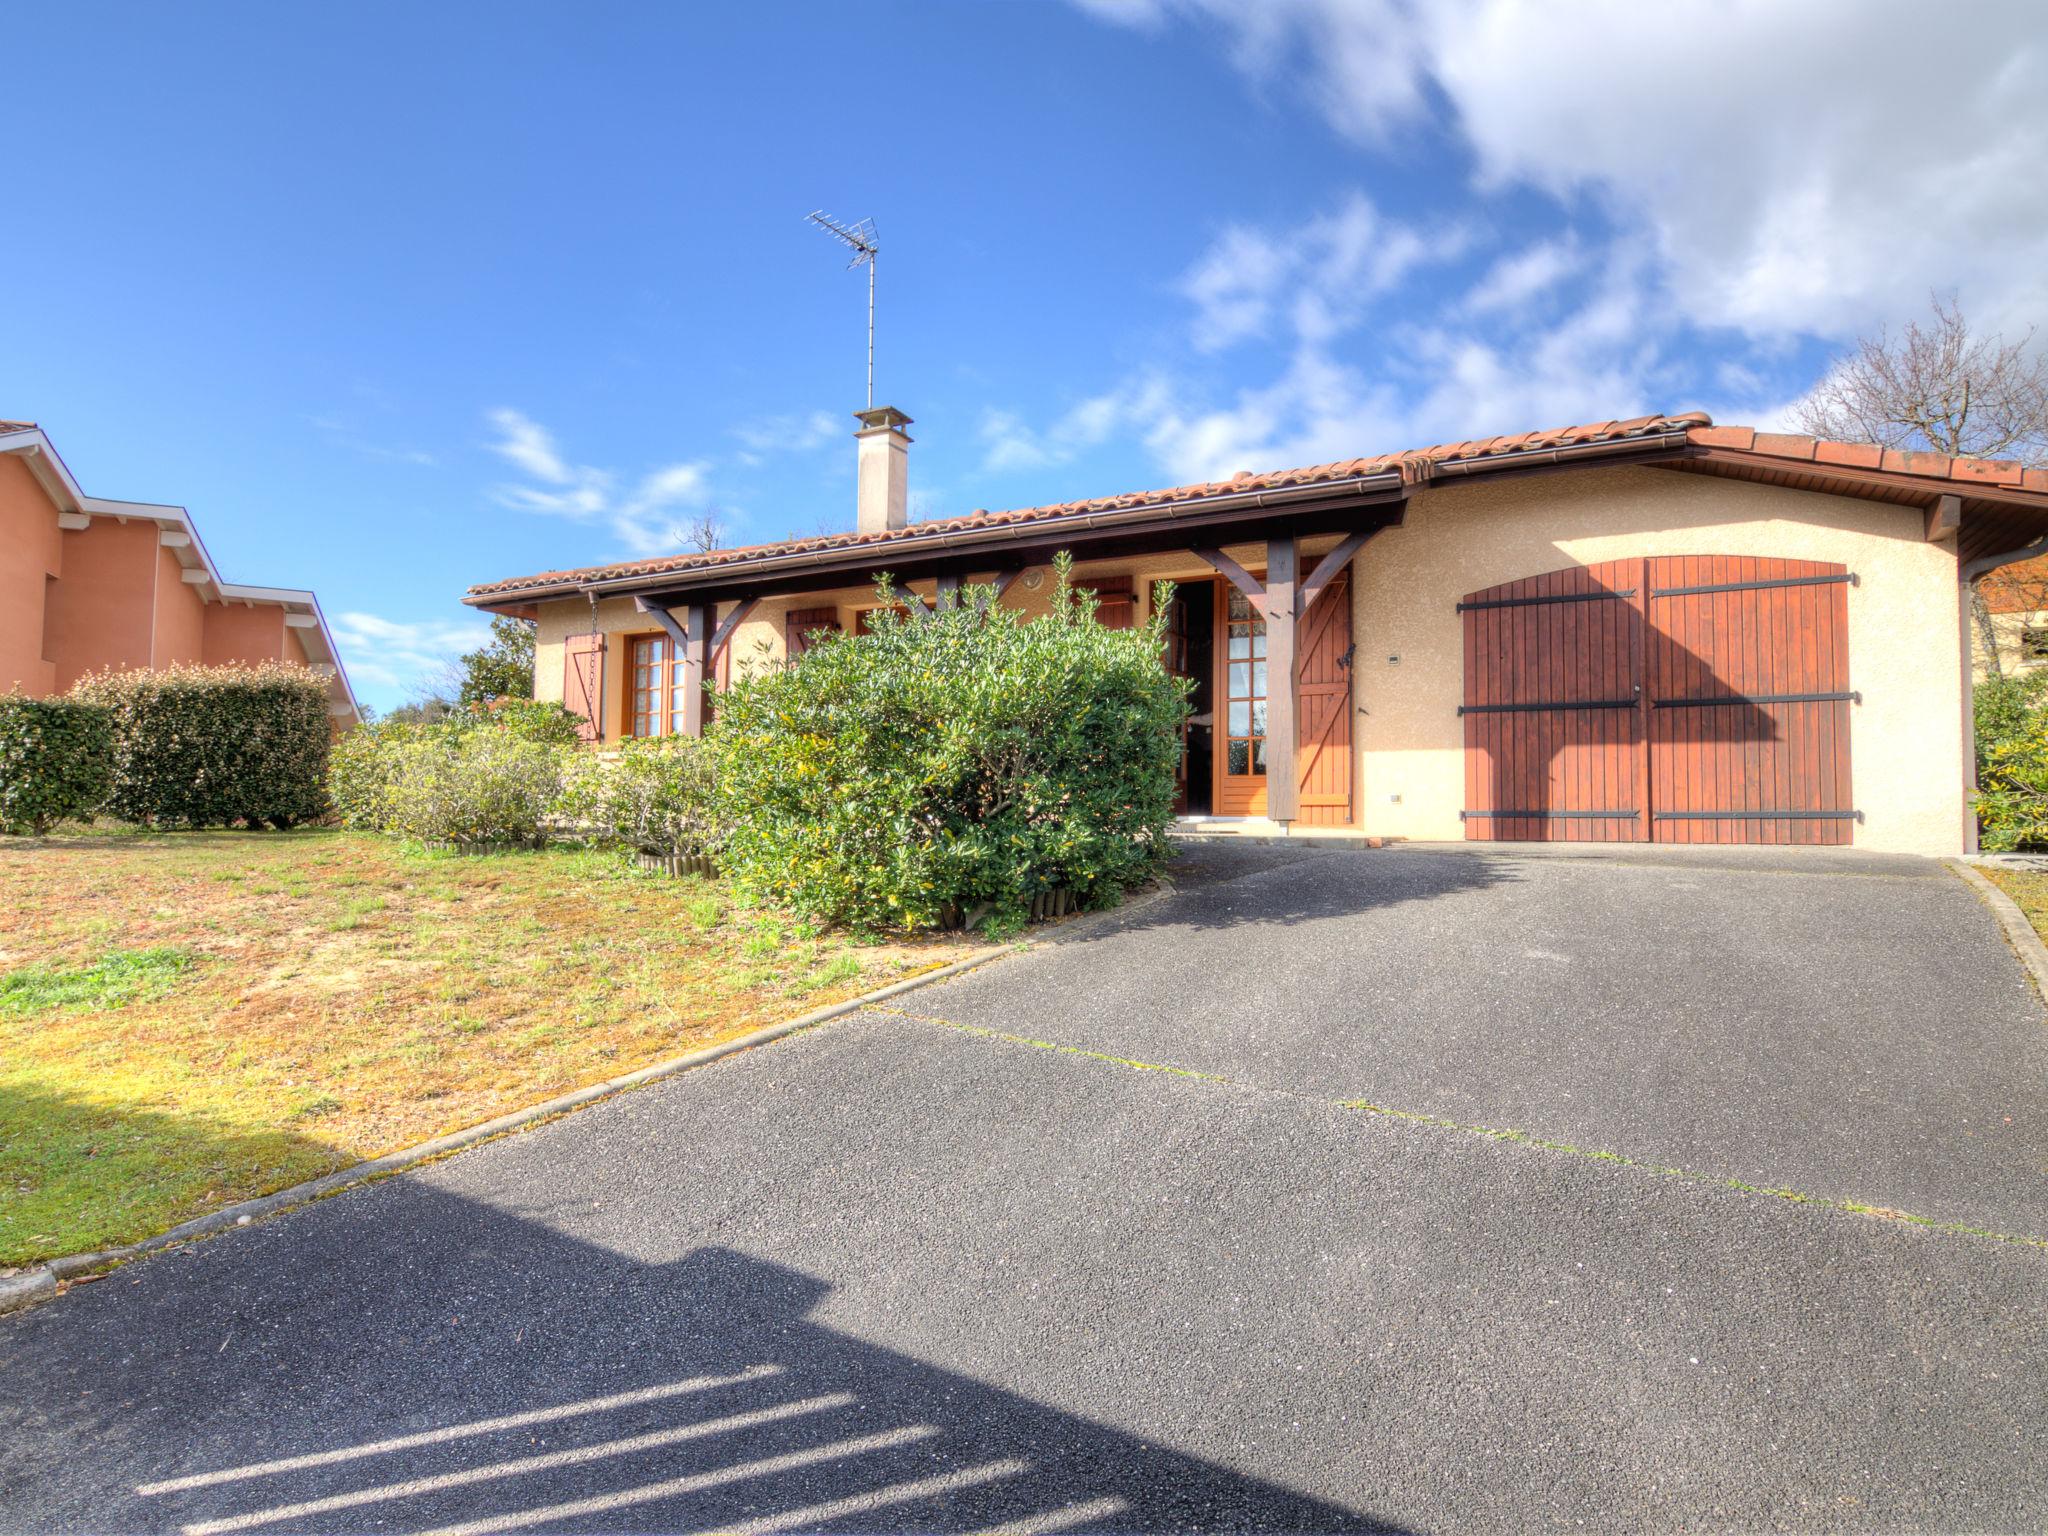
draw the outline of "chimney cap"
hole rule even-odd
[[[853,413],[862,424],[862,430],[855,435],[860,436],[873,431],[897,430],[912,424],[912,418],[892,406],[880,406]]]

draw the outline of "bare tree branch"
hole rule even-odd
[[[1834,366],[1794,414],[1801,429],[1815,436],[1900,449],[1925,448],[1957,456],[2017,459],[2033,467],[2048,465],[2048,357],[2030,354],[2033,331],[2009,344],[2001,336],[1974,337],[1955,299],[1932,296],[1933,319],[1926,325],[1910,321],[1896,341],[1885,331],[1863,340]]]

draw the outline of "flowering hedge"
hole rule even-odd
[[[564,818],[579,825],[587,836],[646,854],[664,856],[711,852],[716,840],[710,821],[711,766],[705,744],[699,739],[669,736],[622,741],[608,752],[580,754],[572,758],[566,788],[558,808]]]
[[[1035,896],[1064,887],[1086,905],[1107,905],[1165,860],[1187,686],[1161,668],[1162,627],[1113,632],[1093,622],[1094,599],[1071,588],[1062,559],[1051,614],[1032,623],[995,604],[989,588],[967,588],[961,603],[925,617],[890,613],[887,589],[870,633],[821,639],[785,669],[742,682],[722,698],[707,742],[721,868],[742,892],[831,922],[921,928],[963,918],[1010,927],[1022,923]]]
[[[113,741],[112,786],[105,810],[117,818],[151,826],[216,827],[236,823],[283,828],[324,814],[330,733],[327,678],[309,668],[281,662],[211,667],[183,666],[162,670],[111,670],[83,677],[71,690],[72,699],[104,707],[110,715]]]
[[[42,836],[57,821],[89,818],[100,808],[111,788],[112,742],[109,713],[103,708],[61,699],[38,699],[0,695],[0,829]]]

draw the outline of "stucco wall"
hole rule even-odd
[[[20,457],[0,454],[0,693],[16,688],[36,696],[54,691],[56,668],[45,656],[44,642],[46,589],[51,578],[61,573],[61,533],[56,524],[56,510]]]
[[[87,529],[63,533],[63,575],[50,587],[45,652],[55,665],[54,687],[63,691],[86,672],[111,667],[149,667],[154,636],[159,530],[154,522],[138,521],[122,524],[107,518],[95,518]]]
[[[170,549],[158,548],[150,665],[158,669],[202,661],[207,606],[195,588],[182,580],[182,567]]]
[[[284,609],[275,605],[213,604],[206,608],[202,658],[209,665],[277,659],[286,655]],[[292,659],[304,659],[301,652]]]
[[[1360,714],[1360,803],[1367,832],[1418,839],[1462,839],[1462,630],[1454,605],[1467,592],[1568,566],[1636,556],[1693,554],[1748,555],[1840,562],[1860,578],[1847,594],[1850,684],[1864,699],[1850,710],[1854,806],[1866,815],[1853,834],[1857,847],[1931,853],[1959,852],[1965,823],[1958,587],[1953,545],[1926,543],[1920,510],[1668,471],[1609,469],[1426,491],[1413,502],[1404,526],[1375,537],[1356,560],[1354,698]]]

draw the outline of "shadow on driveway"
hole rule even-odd
[[[171,1529],[201,1536],[240,1530],[631,1531],[1234,1529],[1393,1531],[1397,1527],[1176,1452],[854,1338],[810,1319],[832,1287],[788,1268],[720,1247],[699,1247],[672,1263],[648,1266],[409,1179],[379,1192],[379,1227],[420,1236],[415,1247],[458,1264],[348,1275],[303,1252],[296,1278],[311,1291],[286,1314],[229,1282],[194,1292],[160,1284],[145,1300],[120,1273],[36,1320],[93,1341],[60,1392],[45,1378],[43,1423],[13,1435],[0,1504],[8,1528]],[[60,1449],[93,1447],[87,1476]],[[138,1350],[152,1363],[146,1376],[130,1374]]]

